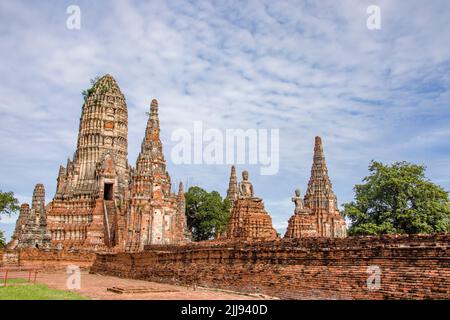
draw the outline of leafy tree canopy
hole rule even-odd
[[[3,233],[0,229],[0,249],[4,248],[6,245],[6,241]]]
[[[354,186],[355,200],[349,203],[344,204],[344,215],[350,219],[352,223],[348,234],[355,235],[400,234],[406,234],[450,232],[450,208],[449,195],[444,189],[425,178],[425,166],[417,165],[406,162],[397,162],[391,165],[385,165],[379,162],[372,161],[369,167],[369,175],[363,179],[363,183]]]
[[[18,200],[15,198],[13,193],[11,192],[2,192],[0,189],[0,220],[2,214],[9,215],[16,212],[19,208],[18,204]],[[0,248],[4,248],[6,241],[3,232],[0,229]]]
[[[228,199],[222,199],[221,195],[216,191],[208,192],[201,188],[193,185],[186,193],[185,192],[187,224],[192,233],[194,241],[198,241],[207,240],[213,238],[216,234],[221,233],[226,230],[227,225],[230,213],[230,207],[231,205]]]
[[[10,215],[18,210],[19,210],[18,201],[14,196],[13,192],[2,192],[0,189],[0,214],[3,214]]]

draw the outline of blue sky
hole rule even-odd
[[[170,162],[171,133],[178,128],[192,129],[194,121],[203,121],[204,126],[223,130],[237,128],[280,128],[280,170],[276,176],[260,176],[258,166],[239,166],[238,171],[248,168],[257,195],[263,198],[276,228],[282,231],[294,209],[290,199],[295,188],[306,189],[312,158],[314,135],[322,136],[330,175],[340,204],[352,200],[353,186],[365,176],[371,158],[388,163],[403,160],[426,165],[428,177],[450,191],[450,126],[450,45],[449,2],[445,0],[417,1],[219,1],[0,1],[0,190],[15,192],[21,202],[29,202],[34,185],[39,182],[45,183],[48,202],[54,195],[58,168],[75,150],[82,100],[81,91],[89,87],[90,78],[108,73],[115,77],[126,97],[129,110],[129,163],[134,165],[144,132],[147,111],[152,98],[159,99],[162,134],[168,166],[174,185],[181,179],[225,194],[230,168],[224,165],[175,165]],[[373,4],[381,6],[382,30],[368,30],[366,8]],[[81,30],[68,30],[66,8],[73,4],[80,5],[81,13]],[[0,226],[10,234],[15,218],[2,218]]]

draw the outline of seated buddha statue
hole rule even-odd
[[[257,197],[254,197],[253,185],[252,184],[249,180],[249,176],[248,171],[244,170],[242,173],[242,177],[243,181],[239,182],[238,188],[239,190],[239,199],[251,199],[257,201],[262,201],[262,199]]]
[[[296,196],[292,197],[292,203],[293,201],[295,205],[295,209],[294,213],[297,214],[307,214],[308,212],[304,207],[304,203],[302,198],[300,189],[296,189],[295,191],[295,195]]]

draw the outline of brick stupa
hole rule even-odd
[[[238,190],[233,191],[239,194],[229,194],[227,195],[229,199],[237,199],[232,202],[233,203],[231,215],[228,227],[227,235],[228,239],[255,240],[274,240],[278,238],[276,231],[272,225],[272,220],[270,216],[266,211],[262,199],[253,196],[253,186],[248,180],[248,175],[247,171],[243,171],[243,181],[239,182]],[[230,180],[234,180],[235,174],[234,168],[233,167]]]
[[[284,238],[320,237],[339,238],[346,237],[346,225],[345,220],[342,216],[337,207],[337,199],[332,189],[332,184],[329,177],[322,145],[322,141],[320,137],[316,137],[315,140],[313,163],[311,170],[311,175],[304,200],[301,199],[299,190],[296,190],[296,195],[292,200],[296,206],[294,215],[289,220],[288,227]]]
[[[12,240],[7,247],[9,249],[38,248],[49,248],[50,246],[51,236],[47,229],[46,211],[45,204],[45,189],[43,184],[37,184],[34,189],[32,199],[32,204],[31,209],[28,203],[22,204],[20,208],[19,218],[18,218]]]

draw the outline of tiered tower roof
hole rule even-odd
[[[39,183],[40,184],[36,184],[36,185],[33,192],[32,201],[32,209],[33,209],[39,212],[45,209],[45,188],[43,184]]]
[[[236,169],[234,165],[231,168],[230,180],[229,181],[229,186],[227,190],[227,198],[231,201],[233,201],[237,199],[238,197],[238,183],[236,173]]]
[[[336,210],[336,197],[332,189],[332,184],[328,175],[328,171],[323,150],[322,142],[321,138],[317,136],[315,139],[313,162],[311,170],[311,174],[306,193],[304,198],[305,206],[311,209],[321,208],[331,210]],[[331,203],[333,207],[329,207]]]
[[[145,135],[141,145],[141,151],[138,156],[136,168],[136,172],[140,174],[151,174],[156,171],[162,172],[166,172],[166,164],[163,152],[161,139],[160,138],[160,126],[158,112],[158,101],[154,98],[151,102],[149,118],[148,118]]]

